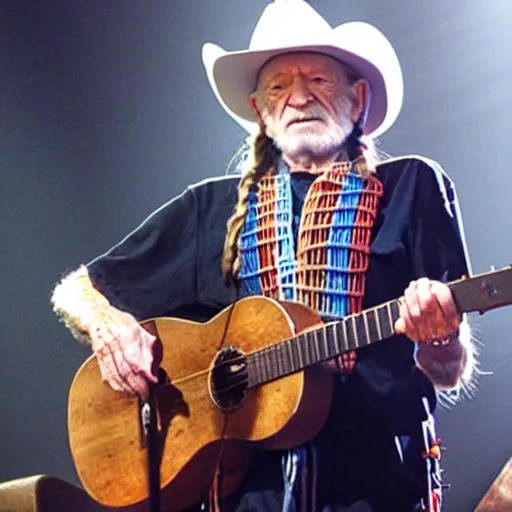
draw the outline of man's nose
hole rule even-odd
[[[288,100],[288,104],[293,107],[298,108],[304,107],[314,99],[312,94],[304,78],[300,77],[296,77],[293,82],[290,89],[290,94]]]

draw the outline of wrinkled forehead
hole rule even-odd
[[[293,52],[276,56],[268,60],[261,68],[258,77],[258,84],[269,80],[276,76],[294,72],[309,73],[327,73],[337,77],[348,79],[351,70],[346,66],[336,59],[330,56],[318,53],[310,52]]]

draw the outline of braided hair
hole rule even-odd
[[[363,140],[363,117],[361,117],[354,125],[351,132],[344,143],[344,149],[348,160],[354,162],[354,170],[363,177],[367,177],[370,173],[375,172],[376,159],[373,143],[370,139],[364,138]],[[370,149],[369,145],[373,146]]]
[[[229,219],[227,225],[227,230],[221,264],[222,273],[226,282],[237,279],[241,267],[240,254],[240,236],[249,207],[249,197],[251,193],[257,191],[259,182],[264,175],[276,172],[278,167],[280,154],[272,139],[267,136],[262,125],[261,125],[260,130],[254,141],[254,161],[252,166],[241,180],[238,189],[238,199],[234,214]]]

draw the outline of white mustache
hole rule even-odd
[[[319,120],[317,121],[321,121],[328,122],[328,116],[324,109],[316,107],[309,108],[298,112],[294,112],[290,119],[286,121],[286,126],[290,126],[292,124],[297,122]]]

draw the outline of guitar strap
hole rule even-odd
[[[225,432],[227,425],[227,415],[225,415],[224,420],[223,434],[220,440],[220,447],[216,465],[215,472],[210,490],[210,505],[209,510],[212,512],[221,512],[221,504],[223,497],[223,479],[224,475],[223,458]]]
[[[224,423],[222,433],[220,440],[220,447],[215,470],[209,496],[209,510],[212,512],[221,512],[221,505],[223,497],[224,475],[223,459],[225,434],[228,420],[227,413],[224,414]],[[240,285],[238,280],[233,282],[236,292],[236,298],[229,311],[222,338],[217,348],[218,350],[225,345],[226,337],[231,323],[231,319],[237,304],[241,297]]]
[[[158,439],[158,430],[153,396],[151,392],[149,400],[141,403],[140,411],[147,454],[147,473],[149,504],[149,512],[161,512],[160,481],[160,467],[161,457]]]

